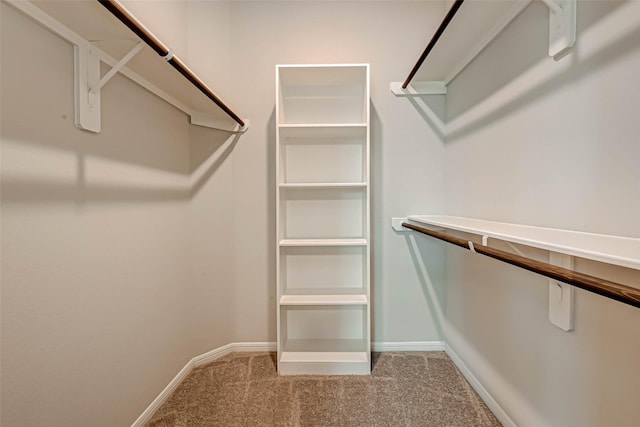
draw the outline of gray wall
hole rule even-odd
[[[534,2],[450,87],[447,103],[446,188],[447,214],[484,219],[640,238],[640,170],[637,165],[640,154],[638,112],[640,108],[640,3],[587,1],[578,3],[578,38],[575,52],[557,63],[546,56],[548,11],[542,3]],[[575,299],[575,331],[565,333],[548,322],[547,281],[542,277],[454,248],[447,248],[446,340],[518,426],[636,426],[640,415],[637,398],[640,393],[640,310],[579,290]],[[640,281],[640,272],[577,259],[576,269],[636,287]],[[529,255],[545,261],[545,252],[527,251]]]

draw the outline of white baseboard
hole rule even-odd
[[[258,352],[267,351],[271,352],[276,351],[277,346],[275,342],[242,342],[240,343],[231,343],[195,357],[192,360],[194,367],[198,367],[215,361],[215,360],[233,352]]]
[[[442,341],[414,341],[412,342],[372,342],[372,351],[379,352],[385,352],[396,351],[400,352],[405,351],[445,351],[445,343]]]
[[[178,386],[194,368],[207,364],[233,352],[247,352],[270,351],[276,351],[276,342],[244,342],[242,343],[231,343],[218,348],[193,358],[189,361],[145,410],[132,425],[132,427],[142,427],[148,422],[157,410],[169,397]]]
[[[445,344],[445,351],[449,357],[485,403],[504,427],[518,427],[515,423],[495,400],[474,375],[450,346]]]
[[[145,425],[159,408],[169,397],[182,381],[184,380],[194,367],[193,359],[191,359],[170,382],[137,419],[133,422],[132,427],[141,427]]]

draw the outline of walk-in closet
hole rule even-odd
[[[636,427],[640,418],[640,163],[640,0],[0,0],[0,425],[8,427],[45,426],[295,426]]]

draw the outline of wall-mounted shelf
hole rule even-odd
[[[640,270],[640,238],[632,238],[548,228],[449,216],[423,215],[416,215],[406,217],[411,222],[421,225],[432,226],[455,230],[547,250],[559,253]]]
[[[478,0],[456,0],[420,58],[407,78],[404,82],[392,82],[390,88],[395,95],[404,97],[446,93],[446,86],[508,26],[533,0],[482,1]],[[542,0],[549,8],[549,55],[557,59],[563,57],[575,45],[576,0]]]
[[[577,257],[625,267],[640,270],[640,238],[633,238],[521,225],[458,217],[431,215],[415,215],[404,218],[392,218],[392,227],[397,231],[407,231],[412,230],[430,236],[469,250],[545,276],[549,278],[549,318],[553,324],[566,331],[573,330],[573,286],[640,308],[640,289],[601,278],[578,272],[573,269],[573,257]],[[512,243],[524,245],[549,251],[549,262],[544,262],[525,257]],[[478,243],[447,233],[448,229],[482,236],[482,242]],[[516,254],[489,246],[489,239],[496,239],[506,242]]]
[[[108,83],[108,78],[101,82],[100,63],[105,63],[124,75],[167,102],[189,115],[192,124],[236,133],[243,132],[248,128],[248,121],[240,119],[229,109],[225,111],[211,99],[215,96],[202,80],[193,74],[171,51],[166,58],[160,57],[158,53],[144,43],[140,44],[142,40],[97,1],[49,1],[3,0],[51,31],[75,46],[76,94],[76,126],[94,132],[100,132],[100,86]],[[182,66],[191,76],[191,82],[176,70]],[[114,0],[109,3],[120,5]]]

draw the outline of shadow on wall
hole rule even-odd
[[[384,203],[384,194],[382,190],[382,184],[384,181],[383,154],[383,125],[378,112],[372,102],[370,104],[370,171],[369,175],[370,185],[370,218],[371,224],[370,237],[371,258],[369,276],[370,274],[370,307],[372,320],[376,318],[376,277],[383,277],[383,262],[375,262],[375,260],[380,260],[384,259],[384,250],[382,237],[386,224],[382,216]],[[372,342],[376,336],[376,322],[371,320],[370,325],[371,328],[370,335]],[[376,242],[382,242],[377,246]]]
[[[267,179],[265,183],[266,187],[267,201],[267,235],[265,252],[268,256],[267,269],[267,282],[270,306],[274,308],[277,294],[276,271],[276,205],[276,182],[280,179],[276,175],[276,156],[280,155],[276,152],[276,124],[275,107],[271,113],[267,125]],[[277,327],[276,310],[269,310],[268,325],[268,331],[276,331]],[[270,340],[275,341],[276,337],[270,337]]]
[[[535,1],[521,13],[449,86],[446,119],[439,121],[430,105],[437,96],[427,96],[409,100],[420,113],[431,128],[440,135],[446,135],[446,142],[455,141],[523,108],[542,97],[592,74],[600,68],[640,48],[640,23],[636,18],[640,13],[640,3],[632,1],[620,2],[595,1],[591,2],[578,2],[577,19],[577,41],[574,50],[567,56],[556,62],[548,56],[548,8],[540,3]]]
[[[446,292],[444,276],[445,256],[445,243],[434,239],[429,239],[411,232],[403,232],[407,246],[409,250],[413,264],[423,292],[433,318],[433,322],[441,338],[446,341],[447,322],[446,315]]]
[[[209,179],[219,168],[226,160],[233,151],[242,134],[230,134],[226,132],[214,130],[197,126],[191,126],[189,134],[190,158],[190,175],[191,179],[189,185],[191,196],[199,192]]]
[[[4,174],[2,186],[2,197],[4,201],[38,204],[76,202],[79,206],[85,203],[106,202],[116,203],[133,202],[152,202],[174,200],[188,200],[199,191],[230,155],[241,135],[234,135],[230,137],[228,133],[192,126],[190,131],[191,161],[191,173],[178,174],[178,180],[174,174],[171,180],[155,175],[158,179],[155,183],[153,174],[149,174],[136,183],[134,178],[129,184],[118,172],[124,170],[131,171],[128,165],[117,164],[110,168],[107,161],[96,158],[81,147],[75,149],[68,147],[70,153],[57,153],[56,157],[64,156],[70,158],[69,154],[76,160],[67,163],[68,169],[63,172],[65,180],[57,180],[50,177],[39,178],[32,173],[26,174]],[[17,146],[22,145],[24,141],[4,141],[6,145]],[[98,164],[97,169],[90,166]],[[183,147],[184,152],[188,151],[187,147]],[[75,178],[69,179],[72,174]],[[97,176],[88,180],[93,175]]]

